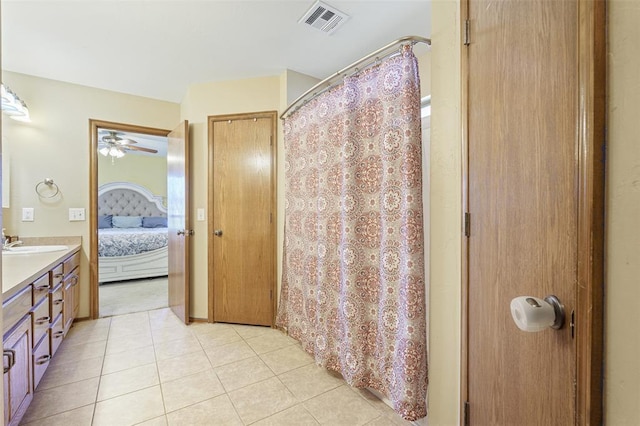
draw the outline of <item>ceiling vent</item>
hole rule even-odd
[[[328,34],[332,34],[334,32],[343,24],[348,20],[349,16],[330,6],[320,1],[316,1],[313,5],[302,17],[298,22],[312,27]]]

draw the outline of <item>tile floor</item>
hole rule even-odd
[[[296,341],[273,329],[241,325],[196,323],[185,327],[167,308],[76,323],[62,344],[35,393],[34,398],[21,424],[34,425],[209,425],[409,425],[380,400],[368,392],[351,388],[338,376],[316,366],[311,357],[302,350]]]

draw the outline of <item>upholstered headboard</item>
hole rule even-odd
[[[149,217],[154,216],[167,217],[167,209],[162,203],[162,197],[154,195],[147,189],[139,185],[128,182],[112,182],[100,186],[98,190],[98,215],[131,216],[138,216]]]

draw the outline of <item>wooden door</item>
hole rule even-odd
[[[603,201],[585,190],[585,182],[593,182],[597,173],[582,164],[583,149],[593,151],[594,141],[585,139],[579,130],[585,116],[584,89],[592,96],[594,84],[581,74],[581,64],[589,58],[579,56],[581,46],[580,19],[582,0],[555,1],[541,0],[469,0],[470,42],[468,53],[468,208],[470,215],[470,236],[468,240],[467,341],[468,413],[471,425],[568,425],[577,423],[578,343],[571,320],[573,311],[580,317],[579,288],[583,279],[579,267],[582,255],[592,248],[581,237],[580,230],[593,224],[583,223],[586,205]],[[568,317],[563,329],[528,333],[519,330],[511,318],[509,306],[512,299],[521,295],[543,297],[554,294],[563,303]],[[589,230],[598,235],[598,225]]]
[[[213,321],[260,325],[272,325],[274,317],[275,283],[275,213],[274,209],[275,191],[275,148],[276,112],[209,117],[210,148],[210,167],[212,174],[210,185],[210,209],[213,213],[210,219],[210,273],[213,289]]]
[[[168,226],[168,304],[172,311],[185,323],[189,324],[189,300],[190,294],[189,290],[190,282],[189,278],[190,250],[189,237],[192,233],[190,225],[189,180],[189,125],[186,120],[168,134],[167,171],[168,175],[167,186]]]

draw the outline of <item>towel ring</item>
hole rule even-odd
[[[40,182],[35,186],[35,190],[38,196],[42,198],[52,198],[59,194],[60,191],[58,185],[54,183],[53,179],[49,178],[45,178],[42,182]],[[41,193],[42,189],[42,185],[44,185],[48,186],[50,190],[55,190],[55,192],[51,195],[46,196]]]

